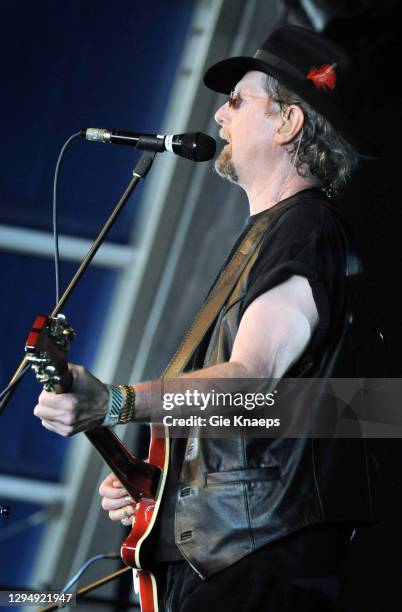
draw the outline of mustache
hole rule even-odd
[[[230,142],[230,137],[228,133],[225,129],[226,128],[221,128],[219,131],[219,136],[220,138],[229,142]]]

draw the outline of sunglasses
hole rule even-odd
[[[246,93],[241,93],[237,91],[232,90],[228,98],[227,102],[229,107],[235,109],[235,110],[239,108],[243,98],[245,97],[249,97],[259,99],[266,99],[266,98],[262,96],[258,96]]]

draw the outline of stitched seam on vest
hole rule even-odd
[[[254,551],[256,547],[253,533],[251,525],[251,521],[250,516],[248,499],[246,483],[243,483],[243,489],[244,499],[245,503],[246,515],[250,537],[252,548],[253,552]]]
[[[223,307],[225,314],[234,306],[239,302],[243,300],[246,294],[246,292],[243,292],[241,296],[237,298],[231,303],[229,303],[226,307],[226,305]],[[237,286],[237,284],[235,288],[236,290]],[[239,280],[243,280],[242,278]]]
[[[243,468],[246,469],[247,465],[247,457],[245,443],[245,439],[243,435],[242,435],[240,439],[240,443],[242,455],[243,464]]]
[[[271,482],[282,478],[282,474],[279,465],[274,465],[257,468],[248,468],[246,465],[244,468],[236,470],[225,470],[213,472],[204,472],[204,487],[222,487],[235,484],[251,482]],[[226,480],[228,474],[231,475]]]
[[[316,490],[319,502],[322,515],[324,515],[324,510],[317,479],[315,460],[314,452],[315,430],[315,425],[313,422],[313,436],[311,442],[312,463],[314,480],[316,488]]]

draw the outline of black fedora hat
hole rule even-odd
[[[341,47],[316,32],[299,26],[285,25],[274,31],[253,57],[235,57],[224,60],[214,65],[205,73],[204,80],[205,85],[215,91],[229,94],[248,71],[260,71],[275,78],[309,104],[318,112],[362,155],[377,156],[376,148],[364,139],[355,127],[353,116],[356,110],[356,97],[359,74],[350,57]]]

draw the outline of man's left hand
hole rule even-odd
[[[81,366],[69,364],[69,368],[73,378],[73,384],[69,393],[54,393],[43,390],[39,397],[34,413],[41,420],[44,427],[63,436],[70,436],[78,432],[90,429],[101,424],[104,420],[108,408],[109,394],[108,387],[96,378],[87,370]]]

